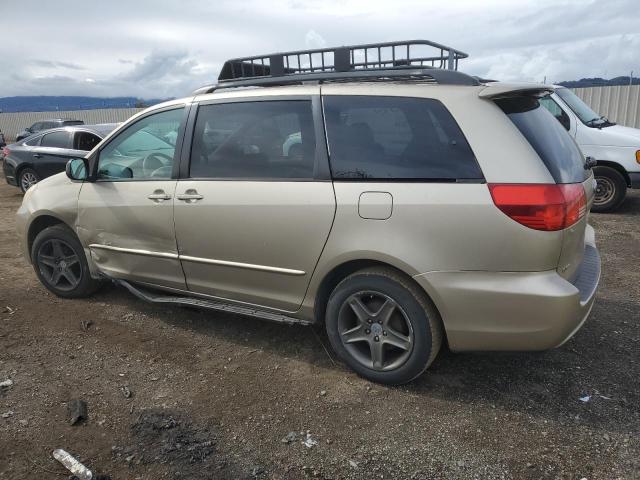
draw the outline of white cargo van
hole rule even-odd
[[[625,197],[627,188],[640,188],[640,129],[625,127],[616,124],[595,112],[574,93],[566,87],[554,86],[555,92],[543,98],[540,103],[552,113],[577,142],[584,154],[597,162],[594,171],[597,182],[596,195],[591,211],[600,212],[612,211],[620,206]]]

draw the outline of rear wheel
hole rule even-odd
[[[442,337],[441,321],[437,312],[425,294],[408,279],[391,269],[374,268],[357,272],[344,279],[334,290],[328,302],[325,322],[328,336],[334,349],[341,359],[360,375],[372,381],[394,385],[406,383],[416,378],[432,363],[440,348]]]
[[[596,189],[594,202],[591,210],[595,212],[609,212],[618,208],[624,199],[626,195],[627,184],[625,179],[621,173],[612,168],[604,166],[599,166],[594,168],[594,173],[597,184]]]
[[[88,296],[95,292],[100,285],[99,281],[91,278],[88,265],[83,248],[73,232],[64,225],[56,225],[45,229],[38,234],[33,243],[31,257],[36,274],[43,285],[57,296],[68,298],[78,298]]]
[[[37,183],[40,179],[37,173],[33,169],[29,168],[25,168],[20,171],[18,178],[19,185],[23,193],[27,191],[31,186]]]

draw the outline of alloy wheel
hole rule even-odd
[[[412,326],[407,315],[397,302],[390,297],[380,292],[372,291],[360,291],[349,296],[341,306],[338,316],[338,332],[345,348],[354,359],[365,367],[379,371],[387,371],[395,369],[404,364],[410,356],[414,345],[414,334]]]
[[[20,178],[21,185],[22,189],[26,192],[29,188],[38,182],[38,179],[34,173],[27,171],[22,174]]]
[[[76,288],[80,283],[82,276],[82,270],[80,260],[78,255],[68,243],[59,239],[51,239],[44,242],[39,248],[36,259],[38,267],[44,279],[48,282],[50,286],[61,291],[70,291]]]

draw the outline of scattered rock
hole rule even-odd
[[[87,331],[92,324],[93,326],[93,321],[89,320],[81,320],[81,327],[83,331]]]
[[[348,462],[351,467],[354,468],[358,468],[358,463],[353,460],[349,460]]]
[[[306,437],[303,441],[303,445],[308,448],[311,448],[318,444],[318,441],[312,438],[310,434],[310,433],[307,432]]]
[[[527,463],[526,466],[526,467],[530,469],[534,467],[535,465],[531,463]]]
[[[0,389],[10,388],[13,385],[13,381],[10,379],[8,379],[1,382],[0,383]]]
[[[28,426],[28,420],[24,419],[20,419],[18,423],[22,426]]]
[[[131,398],[132,394],[132,393],[129,387],[125,385],[121,387],[121,391],[124,397],[127,398]]]
[[[327,393],[327,391],[325,390],[321,390],[320,393],[321,396],[325,396]]]
[[[286,436],[281,439],[281,442],[287,444],[289,444],[297,440],[297,436],[296,432],[292,431],[290,431]]]
[[[251,473],[250,471],[251,476],[255,478],[266,472],[265,471],[263,467],[259,466],[255,466],[251,468]]]
[[[68,416],[70,425],[74,425],[82,420],[86,420],[88,417],[88,413],[87,404],[84,400],[78,399],[74,399],[68,402],[67,407]]]
[[[579,397],[579,399],[581,402],[586,403],[590,401],[591,400],[591,396],[589,395],[584,395],[586,396]]]
[[[2,418],[6,419],[15,414],[14,413],[13,411],[8,411],[4,413],[1,414]]]
[[[462,468],[463,467],[465,466],[465,462],[461,460],[457,461],[457,466]]]
[[[606,432],[603,436],[604,440],[609,441],[610,441],[610,437]]]

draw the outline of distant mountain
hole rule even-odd
[[[558,82],[561,85],[570,88],[579,88],[599,86],[614,86],[629,85],[629,76],[620,76],[608,80],[601,78],[584,78],[579,80]],[[640,78],[634,78],[632,80],[633,85],[640,85]]]
[[[75,110],[88,110],[106,108],[147,107],[164,101],[168,99],[141,99],[133,97],[121,97],[107,98],[76,96],[16,96],[0,98],[0,112],[41,112]]]

